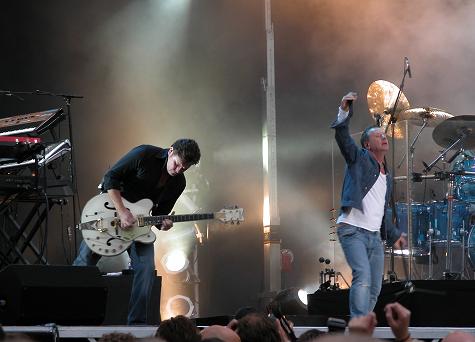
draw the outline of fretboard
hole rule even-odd
[[[214,213],[203,213],[199,214],[195,214],[177,215],[169,215],[153,216],[143,217],[143,221],[144,225],[156,225],[161,224],[162,220],[168,219],[174,222],[183,222],[192,221],[205,220],[214,219]]]

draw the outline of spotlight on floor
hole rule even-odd
[[[303,289],[299,289],[298,292],[298,297],[301,302],[306,306],[308,305],[308,301],[307,297],[308,293],[307,291]]]
[[[161,262],[166,272],[170,274],[176,274],[181,272],[185,270],[189,265],[189,261],[185,253],[181,250],[173,250],[168,252],[161,258]]]
[[[300,289],[296,287],[292,287],[287,289],[280,291],[274,298],[271,303],[272,306],[280,308],[281,313],[285,315],[304,315],[308,314],[307,307],[307,294],[305,290]]]
[[[176,295],[170,298],[169,298],[166,304],[166,313],[168,316],[168,318],[177,316],[178,315],[182,315],[190,318],[193,314],[195,307],[192,300],[188,296],[182,295]]]

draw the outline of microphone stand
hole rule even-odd
[[[396,183],[394,178],[395,174],[395,151],[394,124],[397,120],[396,115],[396,111],[404,86],[406,76],[408,73],[407,63],[404,63],[404,70],[402,79],[397,96],[390,114],[389,124],[385,127],[385,132],[386,134],[390,126],[392,127],[391,142],[392,165],[391,170],[393,177],[392,184],[393,182],[393,190],[391,196],[392,218],[391,222],[398,224],[397,220],[397,216],[395,202],[395,195]],[[408,224],[408,236],[409,258],[409,262],[411,263],[412,256],[411,253],[411,247],[412,237],[410,237],[410,231],[412,234],[412,228],[413,227],[409,228],[412,224],[412,209],[409,202],[407,209],[408,215],[407,225]],[[391,252],[390,259],[390,268],[388,274],[390,279],[397,279],[397,276],[394,270],[394,249],[392,245],[390,248]],[[408,172],[407,180],[408,184],[410,181]],[[410,195],[408,192],[407,196],[410,203]],[[409,269],[409,276],[411,273],[411,269]],[[386,164],[386,157],[385,162]]]
[[[70,176],[72,185],[73,195],[73,225],[77,225],[77,215],[76,211],[77,205],[77,185],[76,172],[75,153],[72,126],[73,128],[72,120],[71,99],[81,99],[85,97],[80,95],[64,94],[59,94],[45,91],[37,90],[33,91],[35,92],[23,92],[26,94],[32,94],[36,95],[45,96],[57,97],[61,98],[65,101],[67,110],[66,115],[68,119],[68,131],[69,139],[71,146],[70,152],[71,156],[70,161]],[[77,234],[76,229],[73,229],[74,243],[74,249],[75,257],[77,254]]]

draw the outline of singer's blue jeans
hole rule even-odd
[[[131,261],[131,267],[134,272],[134,278],[129,303],[128,324],[146,324],[146,320],[147,306],[150,301],[151,293],[155,276],[154,249],[153,244],[144,244],[134,242],[128,250]],[[91,251],[84,241],[80,245],[79,253],[73,264],[75,266],[92,266],[97,264],[101,256],[96,254]]]
[[[384,270],[384,248],[379,232],[373,232],[362,228],[347,224],[341,224],[337,230],[337,234],[347,261],[352,270],[353,277],[349,297],[351,317],[366,315],[373,310],[381,289]]]

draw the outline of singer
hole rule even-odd
[[[346,163],[346,167],[341,199],[341,212],[337,221],[338,226],[337,234],[347,261],[352,270],[352,284],[350,290],[350,311],[351,317],[366,315],[373,310],[381,289],[384,270],[384,249],[381,236],[388,242],[399,248],[406,243],[406,239],[394,225],[384,227],[384,215],[390,201],[392,180],[385,163],[384,158],[389,148],[388,140],[384,132],[380,127],[372,126],[365,129],[361,137],[361,149],[349,135],[349,121],[353,114],[352,104],[357,98],[356,93],[350,92],[342,98],[337,118],[331,126],[335,131],[335,138]]]

